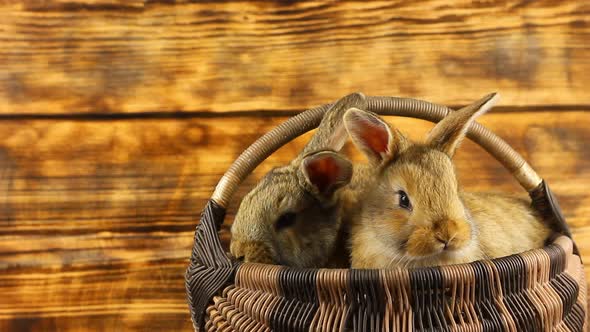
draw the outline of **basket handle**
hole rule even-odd
[[[332,105],[328,104],[304,112],[286,121],[260,138],[244,151],[230,167],[216,187],[211,198],[222,207],[227,207],[231,198],[238,186],[262,161],[279,148],[298,136],[318,126],[324,114]],[[503,140],[485,127],[477,123],[473,123],[470,127],[467,136],[486,150],[509,170],[525,190],[530,191],[537,188],[543,181],[518,152],[513,149]],[[416,99],[391,97],[367,97],[368,110],[383,115],[392,115],[417,118],[437,123],[452,110],[447,107]]]

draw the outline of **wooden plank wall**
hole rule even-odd
[[[502,105],[480,120],[521,152],[553,187],[584,255],[590,258],[590,130],[588,79],[590,75],[590,3],[581,1],[444,1],[286,1],[8,0],[0,2],[0,303],[0,331],[186,331],[192,329],[185,300],[183,277],[198,216],[216,183],[233,159],[261,134],[297,112],[358,90],[367,94],[417,97],[457,107],[492,91],[502,92]],[[519,191],[517,185],[499,165],[471,142],[467,142],[456,157],[462,184],[472,190]],[[240,196],[269,168],[289,161],[305,143],[306,136],[279,150],[240,188]],[[419,120],[394,119],[390,121],[417,138],[431,127]],[[223,226],[222,239],[228,243],[228,226]],[[228,220],[235,214],[237,198],[231,207]]]

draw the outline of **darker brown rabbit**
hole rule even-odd
[[[460,188],[451,159],[469,127],[477,117],[489,110],[497,99],[497,94],[492,94],[458,111],[450,113],[431,130],[425,143],[416,143],[409,140],[397,130],[391,128],[377,115],[353,108],[344,115],[345,126],[353,142],[370,159],[371,173],[366,182],[361,207],[353,222],[351,239],[352,267],[359,268],[417,267],[463,263],[481,259],[501,257],[534,248],[542,247],[551,232],[526,200],[499,194],[463,192]]]
[[[340,99],[327,111],[317,131],[301,153],[288,165],[273,169],[243,198],[231,229],[232,237],[230,248],[232,255],[247,262],[255,262],[287,265],[297,267],[318,267],[325,266],[344,267],[349,265],[346,242],[347,224],[344,220],[343,206],[347,196],[346,187],[353,175],[352,165],[347,159],[336,152],[341,149],[348,137],[342,122],[344,112],[353,107],[362,109],[366,108],[366,99],[361,93],[355,93]]]

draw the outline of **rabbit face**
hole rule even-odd
[[[341,223],[340,189],[350,181],[352,174],[352,165],[345,159],[332,151],[324,151],[307,156],[299,166],[291,165],[272,170],[262,180],[242,201],[232,227],[232,242],[229,249],[234,256],[248,262],[257,262],[279,264],[300,267],[318,267],[324,265],[328,259],[338,236]]]
[[[462,250],[469,247],[474,237],[474,228],[467,212],[459,196],[456,176],[450,158],[442,152],[419,145],[413,145],[405,150],[380,176],[381,180],[364,204],[367,218],[373,221],[367,224],[377,236],[378,241],[391,252],[398,252],[402,260],[444,259],[463,254]]]
[[[373,185],[366,189],[367,195],[361,203],[362,207],[354,223],[352,231],[352,267],[388,267],[401,265],[414,267],[471,261],[480,253],[476,237],[477,230],[460,197],[457,178],[451,158],[477,116],[486,112],[498,97],[493,93],[477,102],[449,115],[435,126],[424,143],[413,143],[396,129],[391,127],[375,114],[357,109],[349,109],[344,116],[345,127],[356,147],[368,158],[373,170]]]

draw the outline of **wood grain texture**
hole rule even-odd
[[[189,331],[193,328],[187,315],[187,304],[182,301],[185,289],[182,282],[186,265],[184,261],[161,260],[150,263],[136,263],[131,261],[108,264],[89,264],[78,267],[67,267],[51,269],[4,269],[0,275],[0,289],[4,297],[0,305],[0,331],[7,331]],[[141,237],[137,238],[133,241],[141,241]]]
[[[144,112],[229,112],[271,110],[298,110],[330,101],[356,90],[376,95],[412,96],[450,105],[462,104],[491,91],[500,91],[504,97],[503,105],[522,106],[533,110],[537,104],[555,108],[588,106],[586,79],[590,74],[590,4],[586,1],[447,1],[443,0],[415,1],[225,1],[215,2],[115,0],[0,1],[0,43],[0,115]]]
[[[285,119],[281,117],[231,117],[225,118],[151,119],[90,121],[41,120],[0,121],[0,209],[6,212],[0,216],[0,299],[0,331],[171,331],[190,330],[190,321],[185,301],[184,272],[192,243],[194,226],[216,182],[238,154],[258,137]],[[590,258],[590,194],[587,189],[590,181],[589,131],[590,113],[577,111],[551,112],[515,112],[490,113],[481,120],[525,156],[554,189],[584,255]],[[461,182],[467,189],[478,191],[489,190],[523,192],[500,165],[472,142],[466,141],[455,157]],[[239,199],[265,171],[291,160],[309,138],[307,134],[279,150],[244,183],[232,205],[222,232],[223,243],[228,244],[228,225],[235,212]],[[388,121],[418,139],[432,127],[425,121],[391,117]],[[354,160],[363,160],[354,149],[346,147]]]
[[[226,168],[250,143],[295,112],[333,100],[356,90],[370,95],[409,96],[449,105],[463,105],[493,90],[502,93],[501,106],[481,120],[523,155],[555,191],[586,262],[586,274],[590,281],[590,148],[590,119],[587,83],[590,71],[590,5],[587,1],[527,0],[475,1],[345,1],[33,0],[0,0],[0,267],[0,331],[186,331],[191,329],[184,288],[184,275],[199,214]],[[503,168],[474,143],[466,142],[455,157],[461,182],[468,190],[523,192]],[[241,198],[270,167],[286,163],[302,148],[309,134],[280,149],[244,182],[232,203],[220,235],[225,246],[229,241],[229,227]],[[401,130],[420,138],[432,125],[420,120],[389,118]],[[357,162],[364,159],[349,146],[345,149]]]

